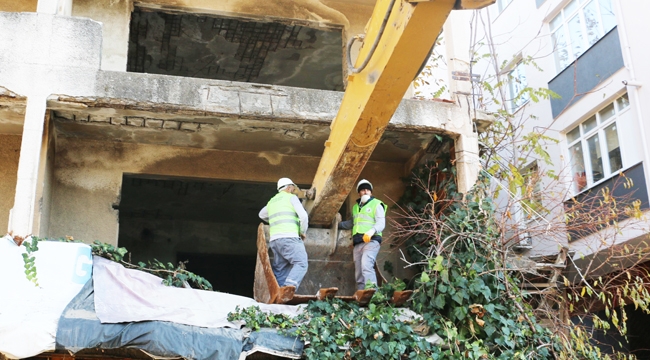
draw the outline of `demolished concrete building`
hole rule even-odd
[[[89,243],[95,240],[129,248],[134,261],[155,258],[165,261],[189,260],[188,268],[215,283],[218,290],[251,297],[255,265],[258,212],[275,192],[276,179],[287,176],[306,189],[312,183],[347,83],[345,44],[350,37],[362,32],[373,11],[374,1],[280,1],[124,0],[36,0],[19,2],[0,1],[0,141],[0,164],[5,170],[0,182],[0,221],[8,222],[7,232],[20,236],[31,234],[49,238],[71,236]],[[377,196],[389,202],[398,200],[404,189],[402,178],[434,151],[454,151],[456,156],[477,158],[476,124],[489,118],[452,102],[403,100],[359,177],[373,181]],[[438,146],[437,134],[453,139],[453,149]],[[344,216],[349,213],[356,196],[353,192],[340,210]],[[379,258],[381,270],[383,261],[398,254],[385,246]],[[463,166],[476,175],[478,161],[466,161]],[[395,266],[395,276],[404,276],[402,266]]]

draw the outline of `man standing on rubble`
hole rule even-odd
[[[353,241],[354,248],[353,252],[353,256],[355,267],[355,277],[357,286],[357,290],[363,290],[368,282],[377,286],[377,280],[374,267],[382,239],[382,232],[385,227],[385,217],[387,206],[381,200],[377,199],[372,196],[373,186],[368,180],[362,179],[357,185],[357,190],[360,197],[354,206],[352,211],[353,219],[345,221],[339,223],[339,229],[352,229]]]
[[[271,265],[274,274],[280,287],[294,288],[290,291],[295,293],[307,271],[308,259],[304,244],[305,235],[308,227],[308,215],[297,196],[292,193],[297,187],[290,178],[282,178],[278,180],[277,187],[278,192],[259,213],[259,217],[270,225],[270,234],[269,247],[275,256]]]

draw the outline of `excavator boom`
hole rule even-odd
[[[306,203],[311,225],[329,225],[354,186],[355,182],[366,164],[408,88],[428,56],[450,12],[455,8],[475,9],[492,4],[496,0],[434,0],[426,1],[378,0],[369,23],[363,46],[356,61],[356,67],[349,70],[347,86],[339,111],[331,126],[331,132],[311,188],[316,197]]]
[[[332,228],[309,228],[305,242],[309,256],[309,270],[300,287],[300,293],[286,293],[285,288],[279,287],[271,269],[267,243],[267,232],[262,224],[258,231],[258,252],[254,291],[256,300],[269,303],[282,303],[293,304],[335,296],[338,290],[349,295],[336,297],[365,304],[370,300],[375,290],[356,290],[352,257],[352,246],[349,232],[340,233],[337,229],[338,219],[337,214],[371,155],[411,83],[426,60],[444,24],[452,9],[477,9],[492,4],[496,0],[378,0],[367,28],[367,35],[352,38],[364,40],[354,67],[349,60],[347,86],[339,111],[332,123],[329,137],[311,188],[307,193],[306,207],[310,223]],[[465,173],[464,185],[476,182],[476,172],[468,171],[462,166],[476,166],[459,157],[457,164],[459,177]],[[396,291],[392,300],[395,305],[403,304],[410,296],[410,291],[400,292]],[[375,263],[379,286],[384,281]],[[349,56],[353,39],[346,48]],[[462,144],[462,136],[458,141]]]

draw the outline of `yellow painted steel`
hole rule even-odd
[[[418,70],[428,55],[447,17],[456,4],[456,0],[436,0],[425,2],[411,3],[407,1],[396,0],[377,49],[364,70],[348,77],[348,84],[338,113],[332,124],[331,132],[312,185],[316,188],[316,199],[306,202],[311,224],[329,225],[345,200],[365,165]],[[360,65],[366,57],[375,38],[377,37],[390,0],[379,0],[376,5],[368,28],[363,47],[356,61],[356,66]]]

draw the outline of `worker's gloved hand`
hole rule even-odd
[[[369,230],[363,235],[363,241],[366,243],[370,242],[370,241],[372,237],[375,233],[375,229],[373,228]]]
[[[304,241],[306,238],[306,234],[302,233],[300,234],[300,238]]]

